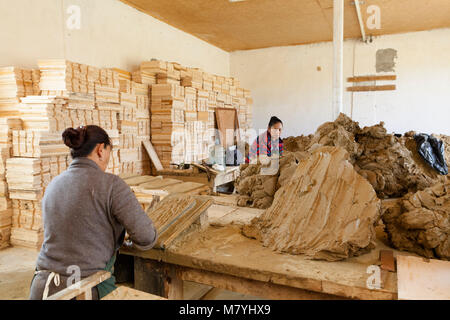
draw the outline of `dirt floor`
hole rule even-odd
[[[36,260],[38,252],[34,250],[15,247],[11,247],[0,251],[0,300],[24,300],[28,299],[30,285],[33,275]],[[216,289],[200,284],[189,282],[184,282],[184,293],[185,299],[193,298],[198,299],[201,297],[205,300],[257,300],[259,298],[224,290]]]

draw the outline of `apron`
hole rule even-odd
[[[116,260],[116,252],[107,263],[103,270],[107,271],[111,273],[111,277],[96,286],[98,293],[98,298],[101,299],[116,289],[115,282],[115,278],[113,274],[114,265]],[[53,279],[53,281],[56,287],[59,287],[60,283],[60,275],[57,273],[44,270],[35,270],[35,272],[31,284],[32,286],[33,281],[37,274],[44,272],[48,272],[50,273],[46,281],[42,298],[44,300],[46,300],[49,294],[50,285]]]
[[[99,299],[101,299],[113,291],[117,288],[115,284],[116,280],[113,274],[113,271],[117,253],[114,253],[114,254],[108,262],[103,270],[107,271],[111,273],[111,277],[96,286],[98,290],[99,295]]]

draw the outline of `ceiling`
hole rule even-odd
[[[166,23],[193,35],[227,51],[244,50],[271,47],[312,43],[332,40],[333,34],[333,0],[248,0],[232,3],[227,0],[121,0],[121,1]],[[360,2],[363,21],[367,21],[370,15],[366,12],[369,5],[376,5],[380,6],[381,28],[370,30],[365,28],[367,35],[376,35],[400,33],[450,27],[450,0],[364,0]],[[345,38],[355,38],[362,37],[353,0],[345,0]]]

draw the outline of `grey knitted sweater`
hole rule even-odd
[[[75,158],[65,172],[54,178],[48,186],[42,201],[42,208],[44,228],[44,241],[37,262],[37,269],[56,272],[62,275],[71,275],[72,271],[68,272],[67,267],[75,265],[80,267],[82,277],[86,277],[104,268],[115,252],[122,244],[126,229],[135,247],[142,250],[150,249],[155,243],[157,238],[156,231],[151,220],[145,213],[128,185],[118,176],[103,172],[94,161],[86,158]]]

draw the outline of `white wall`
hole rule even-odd
[[[398,51],[395,68],[397,91],[392,91],[361,93],[344,92],[344,110],[363,126],[384,121],[389,132],[403,133],[410,130],[428,133],[437,133],[450,134],[450,28],[436,30],[378,37],[369,45],[356,40],[346,41],[344,47],[344,76],[376,75],[376,53],[378,49],[392,48]],[[242,86],[251,90],[254,100],[254,128],[265,128],[271,115],[278,115],[284,122],[284,136],[314,133],[317,127],[324,122],[332,120],[332,64],[333,54],[331,42],[316,44],[231,52],[231,75],[240,79]],[[318,65],[323,70],[317,71]]]
[[[222,50],[184,32],[172,27],[117,0],[0,0],[0,66],[11,65],[26,67],[35,67],[37,59],[54,58],[62,58],[99,67],[118,67],[133,72],[142,61],[154,58],[170,61],[178,62],[185,66],[201,68],[205,71],[215,74],[229,76],[229,53]],[[70,30],[65,26],[70,14],[66,11],[70,5],[78,5],[81,9],[81,30]]]

